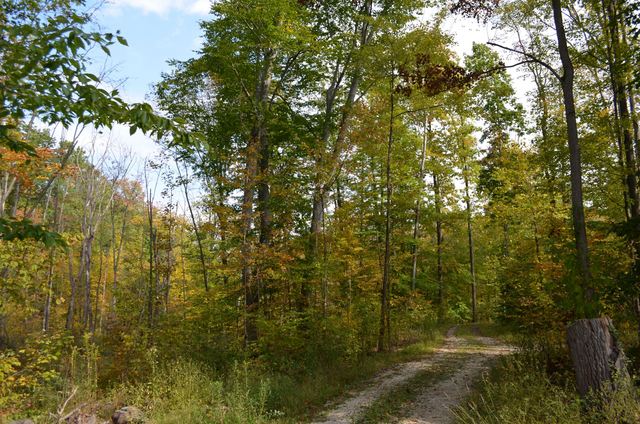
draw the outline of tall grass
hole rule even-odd
[[[123,385],[115,388],[112,394],[116,404],[131,404],[141,408],[149,422],[160,424],[199,423],[236,423],[257,424],[267,422],[272,414],[265,407],[269,389],[268,381],[261,381],[256,384],[252,381],[246,365],[237,364],[229,377],[224,381],[213,378],[214,373],[202,366],[190,361],[177,361],[158,368],[147,382],[135,385]]]
[[[478,390],[467,403],[455,411],[457,424],[544,424],[548,423],[557,424],[636,423],[640,422],[640,398],[637,390],[627,379],[625,384],[618,384],[618,390],[614,391],[606,388],[601,392],[584,400],[577,395],[570,359],[564,345],[542,338],[520,342],[521,347],[516,353],[501,360],[488,377],[480,385]]]

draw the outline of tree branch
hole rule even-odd
[[[515,49],[492,42],[488,41],[487,45],[493,46],[515,53],[522,55],[528,58],[530,62],[524,61],[518,64],[530,63],[534,62],[539,64],[544,67],[548,70],[561,82],[563,78],[552,66],[533,55],[529,53]]]

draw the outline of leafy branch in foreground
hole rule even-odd
[[[27,0],[3,0],[0,12],[0,102],[0,145],[11,151],[25,153],[34,158],[37,154],[35,148],[22,138],[19,128],[22,121],[29,118],[31,123],[37,120],[48,125],[61,125],[66,128],[74,125],[112,128],[115,123],[129,126],[131,134],[139,130],[158,139],[168,137],[174,142],[183,145],[191,144],[191,136],[180,123],[156,114],[150,105],[145,103],[128,104],[121,98],[117,89],[110,90],[102,87],[100,77],[88,71],[89,54],[96,46],[110,56],[110,47],[115,44],[127,45],[126,40],[118,34],[88,31],[86,27],[91,23],[91,13],[82,10],[85,2],[78,0],[56,0],[49,2],[39,2]],[[4,221],[0,235],[5,240],[16,238],[33,238],[50,243],[61,239],[53,233],[48,234],[44,228],[26,219],[22,221],[13,219]]]

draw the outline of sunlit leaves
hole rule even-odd
[[[17,219],[0,218],[0,239],[7,241],[30,239],[41,242],[48,247],[52,247],[56,246],[65,247],[66,243],[60,234],[47,230],[45,226],[33,223],[31,220],[27,219],[15,220]]]

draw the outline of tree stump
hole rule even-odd
[[[567,340],[575,370],[578,393],[584,398],[591,391],[596,392],[601,390],[605,384],[611,383],[614,391],[617,387],[613,378],[628,379],[624,353],[615,336],[613,324],[609,317],[590,319],[580,319],[571,324],[567,330]]]

